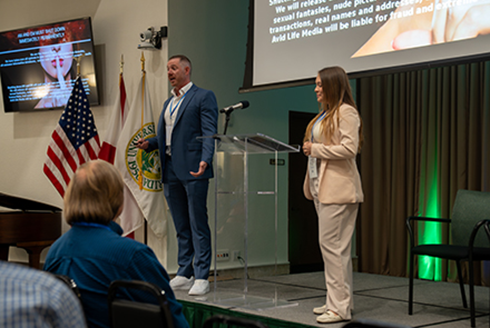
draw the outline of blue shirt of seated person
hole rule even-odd
[[[182,305],[178,303],[169,284],[169,276],[150,248],[142,243],[121,236],[122,228],[111,219],[117,218],[122,210],[123,192],[123,183],[118,171],[110,164],[99,159],[82,165],[72,178],[64,198],[64,216],[68,223],[72,225],[71,229],[60,237],[50,248],[43,269],[53,273],[67,275],[76,282],[80,290],[82,303],[88,323],[90,327],[110,327],[107,300],[108,287],[113,280],[140,280],[154,283],[165,291],[175,328],[188,328],[189,326],[182,312]],[[140,297],[125,291],[127,299],[135,299]],[[154,298],[146,299],[136,299],[140,301],[154,302]]]

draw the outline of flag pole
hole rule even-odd
[[[145,68],[145,60],[144,53],[142,50],[140,62],[141,60],[142,80],[142,84],[141,105],[141,128],[140,130],[143,137],[144,119],[144,113],[145,91],[145,79],[146,75]],[[139,189],[142,190],[143,188],[143,173],[142,164],[143,163],[139,164],[139,174],[138,179]],[[141,149],[138,151],[142,151]]]
[[[141,132],[143,136],[144,120],[144,113],[145,91],[145,81],[146,77],[144,52],[142,50],[141,55],[141,60],[142,80],[142,84],[141,107]],[[144,217],[144,244],[148,246],[148,224],[146,219]],[[139,187],[141,191],[143,187],[143,178],[142,176],[143,172],[142,167],[140,167],[139,178]],[[142,150],[140,149],[140,151],[144,151]]]

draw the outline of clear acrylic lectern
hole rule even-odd
[[[203,300],[217,304],[259,310],[264,309],[296,305],[298,304],[277,299],[277,291],[271,291],[269,296],[267,291],[253,291],[249,294],[248,278],[249,250],[255,250],[253,256],[255,262],[270,262],[270,256],[274,255],[274,274],[277,270],[278,249],[277,245],[278,233],[278,154],[298,152],[301,148],[288,145],[265,135],[257,133],[244,135],[214,135],[216,149],[215,158],[215,211],[213,248],[215,256],[214,261],[214,289]],[[244,269],[243,276],[244,285],[242,290],[236,290],[236,280],[230,285],[235,284],[230,288],[217,286],[218,276],[218,262],[222,270],[226,269],[226,265],[236,266],[238,260]],[[270,220],[249,220],[249,218],[270,217]],[[282,230],[284,236],[287,232],[287,228]],[[254,154],[262,154],[263,156],[250,156]],[[243,226],[243,234],[239,227]],[[268,231],[271,235],[263,235]],[[249,247],[252,241],[254,247]],[[251,296],[257,293],[261,296]],[[249,229],[254,232],[249,234]]]

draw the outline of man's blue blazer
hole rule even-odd
[[[210,138],[202,140],[195,139],[201,136],[212,136],[217,133],[217,127],[218,111],[216,97],[212,91],[206,90],[193,85],[188,91],[179,108],[173,129],[171,140],[171,153],[173,168],[178,179],[183,181],[195,179],[208,179],[213,177],[212,161],[214,153],[214,139]],[[159,120],[157,130],[157,136],[149,139],[149,146],[146,151],[149,152],[158,148],[162,170],[162,183],[165,175],[166,138],[165,111],[173,96],[165,101]],[[200,161],[204,161],[209,164],[203,175],[197,178],[193,177],[189,172],[198,172]]]

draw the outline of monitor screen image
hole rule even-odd
[[[77,59],[80,59],[80,72],[87,97],[92,105],[99,103],[96,80],[93,39],[90,17],[9,31],[0,32],[0,73],[4,108],[5,112],[22,112],[64,108],[77,77]]]

